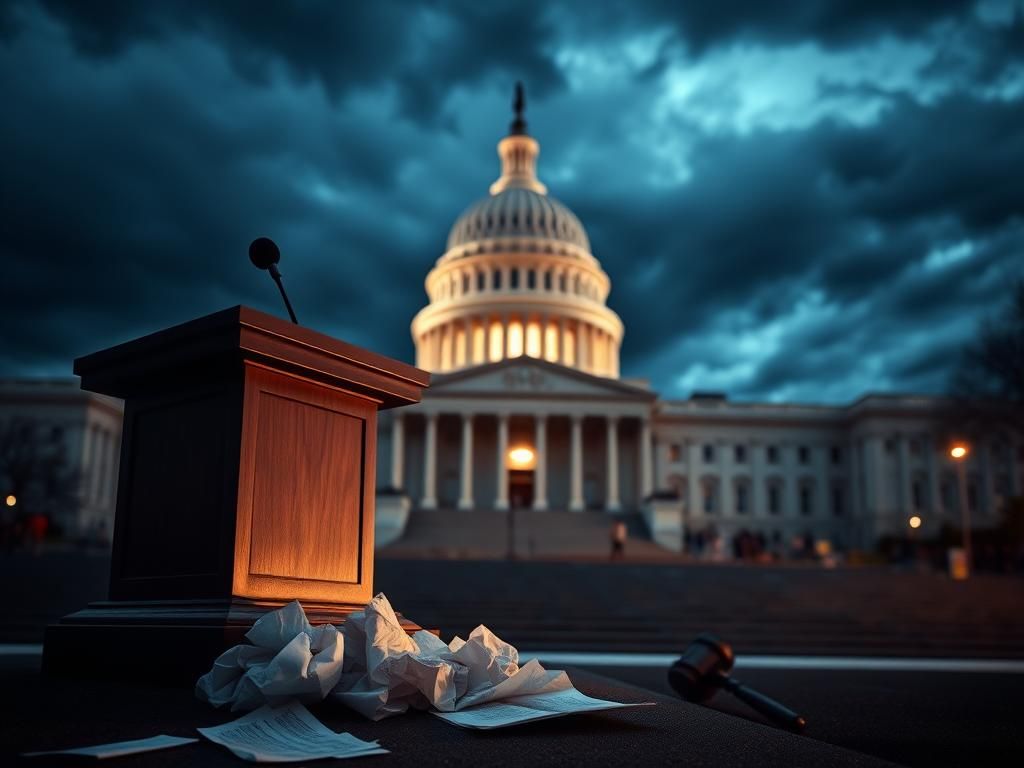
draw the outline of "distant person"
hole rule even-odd
[[[30,546],[33,554],[39,554],[49,526],[49,521],[47,517],[41,513],[36,512],[30,515],[27,522],[27,529]]]
[[[610,560],[624,559],[625,546],[627,535],[627,529],[625,523],[620,520],[612,523],[610,535],[611,547]]]

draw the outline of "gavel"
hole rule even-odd
[[[673,689],[686,700],[702,704],[709,700],[717,690],[724,689],[776,724],[795,732],[801,732],[806,724],[806,719],[773,699],[758,692],[729,676],[735,657],[731,646],[714,635],[702,633],[685,650],[682,655],[668,670],[668,680]]]

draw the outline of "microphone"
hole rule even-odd
[[[277,265],[280,259],[280,252],[278,246],[270,239],[263,236],[252,241],[249,247],[249,257],[254,266],[262,270],[267,270],[279,289],[292,322],[298,324],[296,317],[283,285]]]
[[[806,719],[780,703],[752,689],[729,676],[734,660],[734,654],[731,646],[715,636],[706,633],[698,636],[686,649],[678,660],[669,668],[668,679],[671,686],[678,694],[689,701],[702,703],[710,699],[719,688],[723,688],[775,723],[795,732],[801,732],[806,725]]]

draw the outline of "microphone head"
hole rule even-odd
[[[261,237],[253,240],[249,247],[249,257],[252,263],[260,269],[265,270],[278,263],[280,259],[280,252],[278,246],[270,239],[265,237]]]

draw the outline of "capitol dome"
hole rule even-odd
[[[456,221],[449,234],[447,245],[448,250],[477,241],[498,238],[533,238],[566,242],[589,252],[590,244],[582,224],[572,211],[558,200],[529,188],[509,187],[495,195],[488,196],[472,204]]]
[[[617,378],[623,327],[620,318],[605,304],[612,284],[592,253],[584,226],[568,207],[547,194],[547,189],[536,176],[536,161],[540,150],[538,142],[526,133],[521,89],[517,88],[514,120],[509,134],[497,144],[503,173],[490,187],[490,194],[468,207],[451,227],[445,251],[425,279],[429,304],[416,315],[411,326],[419,367],[439,374],[520,356],[535,357],[595,375]]]

